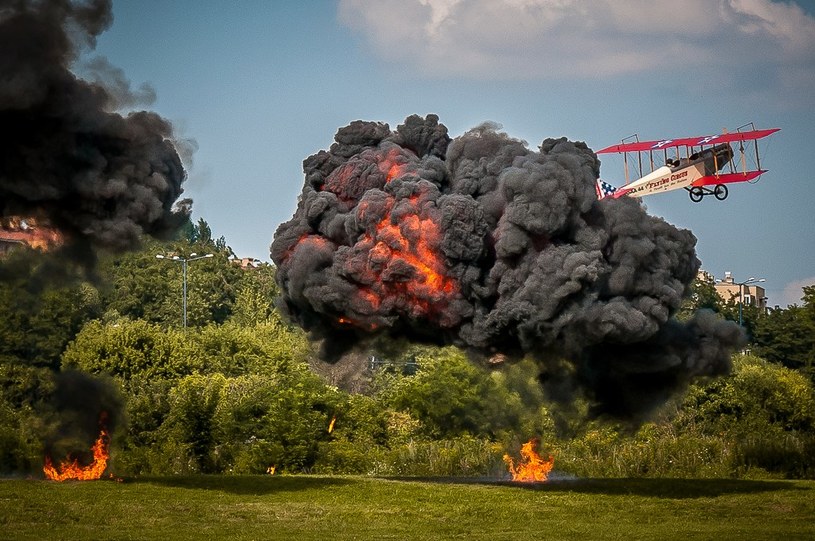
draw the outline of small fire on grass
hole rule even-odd
[[[101,478],[107,466],[109,458],[109,436],[107,431],[103,427],[98,437],[92,448],[93,455],[93,459],[92,463],[86,466],[80,466],[78,459],[71,460],[69,458],[61,462],[55,467],[50,456],[45,457],[43,469],[46,479],[57,481],[76,480],[96,480]]]
[[[503,460],[507,465],[513,481],[522,482],[547,482],[548,476],[554,465],[554,458],[551,456],[545,459],[540,456],[536,449],[539,445],[539,441],[536,437],[522,445],[520,452],[521,460],[516,464],[514,459],[508,454],[503,455]]]

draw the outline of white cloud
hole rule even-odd
[[[761,0],[652,0],[648,2],[629,0],[385,0],[339,0],[339,20],[358,33],[380,59],[427,77],[468,77],[476,79],[549,79],[614,77],[632,74],[684,74],[685,80],[735,86],[755,77],[774,79],[779,87],[793,86],[792,90],[812,92],[815,75],[815,20],[795,4]]]
[[[784,288],[782,298],[778,302],[772,301],[774,305],[777,304],[783,308],[793,304],[801,305],[802,304],[801,300],[803,296],[803,286],[815,286],[815,276],[787,283]]]

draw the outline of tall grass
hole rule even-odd
[[[383,476],[499,476],[505,471],[502,459],[504,446],[499,443],[472,437],[437,440],[411,440],[391,448],[379,447],[342,441],[334,442],[321,447],[321,457],[313,471],[319,473],[354,473]]]
[[[610,428],[589,431],[581,437],[560,443],[556,451],[556,467],[582,477],[674,477],[712,478],[815,478],[815,435],[801,432],[787,432],[779,434],[754,433],[750,434],[731,433],[711,435],[699,430],[681,429],[669,424],[649,424],[641,428],[635,435],[625,436]]]

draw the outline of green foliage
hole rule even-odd
[[[106,277],[106,286],[102,289],[104,305],[108,311],[133,319],[143,319],[148,322],[169,325],[178,325],[181,320],[181,282],[180,269],[156,258],[156,254],[164,254],[167,250],[166,245],[151,239],[145,239],[143,249],[137,252],[131,252],[103,257],[100,262],[100,273]]]
[[[329,439],[320,443],[317,461],[313,471],[325,473],[354,473],[365,474],[372,473],[382,464],[386,462],[385,454],[389,446],[405,442],[418,435],[415,430],[418,424],[407,415],[388,410],[375,398],[358,394],[345,396],[338,404],[334,418],[336,422]]]
[[[386,454],[383,462],[377,465],[371,473],[379,475],[464,477],[473,476],[491,476],[499,479],[506,475],[506,468],[502,459],[505,450],[502,444],[485,439],[471,436],[461,436],[456,438],[411,441],[392,449]]]
[[[706,385],[692,387],[686,399],[682,422],[702,424],[713,431],[727,431],[745,433],[760,431],[811,431],[815,426],[815,396],[812,384],[800,374],[784,367],[769,363],[757,357],[745,355],[735,358],[733,376],[716,380]]]
[[[122,437],[117,438],[118,445],[114,446],[112,453],[112,460],[116,470],[125,473],[151,472],[156,473],[179,473],[189,470],[190,449],[185,443],[174,445],[163,436],[161,428],[170,413],[170,397],[174,382],[169,380],[140,378],[136,380],[132,380],[127,384],[125,417],[127,421],[126,431]]]
[[[147,380],[176,379],[204,369],[203,359],[196,344],[180,330],[164,329],[156,324],[141,320],[118,319],[114,322],[108,323],[93,321],[87,324],[68,347],[63,355],[63,368],[74,368],[91,373],[104,373],[128,382],[132,380]]]
[[[500,376],[492,377],[489,371],[478,367],[467,359],[463,352],[455,348],[418,348],[414,357],[420,368],[414,376],[396,377],[389,386],[380,391],[380,396],[390,408],[409,413],[413,418],[421,419],[424,435],[433,438],[448,438],[470,435],[495,437],[502,433],[521,429],[523,405],[519,394],[508,389]]]
[[[179,473],[201,472],[213,474],[216,470],[212,459],[211,452],[215,439],[213,419],[221,398],[222,391],[227,381],[226,377],[220,374],[190,375],[183,378],[171,389],[169,400],[170,407],[168,415],[161,427],[163,441],[182,444],[188,450],[187,459],[187,471]]]
[[[697,276],[690,285],[690,295],[683,302],[677,315],[678,319],[683,320],[687,320],[696,312],[701,309],[707,309],[718,313],[722,311],[724,307],[722,300],[716,291],[714,282]]]
[[[811,381],[815,382],[815,317],[815,286],[803,287],[802,306],[793,305],[785,309],[772,310],[765,316],[758,320],[754,334],[753,346],[755,353],[770,361],[801,371],[809,377]]]
[[[240,283],[232,312],[231,321],[241,326],[252,326],[264,323],[276,322],[281,324],[281,319],[274,306],[274,300],[278,295],[279,291],[275,279],[275,268],[270,265],[264,265],[245,273]]]
[[[811,382],[799,373],[753,356],[741,356],[736,359],[732,376],[701,385],[692,387],[674,423],[678,428],[696,431],[707,436],[717,436],[728,445],[730,453],[725,462],[731,475],[753,475],[757,472],[794,477],[815,475],[815,455],[811,452],[815,445],[815,393]]]
[[[799,373],[751,356],[738,356],[735,361],[733,375],[692,386],[682,402],[675,404],[673,413],[666,409],[664,418],[645,424],[632,434],[615,427],[596,423],[586,426],[584,432],[569,440],[557,442],[555,446],[556,467],[583,477],[808,477],[815,476],[815,396],[811,383]]]
[[[532,437],[540,437],[543,451],[554,453],[557,470],[584,476],[688,477],[815,476],[815,397],[811,379],[815,348],[815,287],[804,288],[803,304],[764,315],[746,306],[743,315],[753,334],[752,350],[771,362],[749,356],[737,357],[732,376],[692,385],[686,397],[664,409],[663,416],[634,430],[586,420],[590,404],[577,400],[570,408],[548,401],[539,382],[539,365],[529,359],[488,369],[470,361],[460,349],[407,345],[382,337],[376,344],[386,358],[415,360],[417,369],[408,371],[386,366],[374,370],[369,395],[345,393],[327,384],[307,368],[312,351],[303,331],[283,321],[273,303],[277,292],[274,266],[243,271],[227,259],[232,253],[223,238],[215,240],[206,221],[190,222],[178,238],[168,243],[147,239],[141,252],[103,256],[93,285],[75,268],[54,272],[63,262],[59,257],[21,250],[0,261],[0,304],[5,316],[0,323],[0,472],[35,471],[42,464],[43,438],[59,424],[51,403],[56,369],[71,369],[113,377],[125,399],[124,423],[113,436],[113,469],[120,474],[161,474],[210,473],[263,474],[273,467],[278,472],[356,473],[407,476],[506,475],[501,456]],[[721,303],[711,283],[696,280],[678,316],[683,318],[704,307],[737,319],[737,302]],[[215,257],[193,261],[188,268],[188,330],[181,329],[181,264],[155,254],[211,254]]]
[[[0,473],[5,475],[17,472],[27,472],[32,471],[42,463],[42,443],[40,439],[40,432],[43,428],[43,423],[35,411],[29,405],[22,408],[15,408],[6,400],[0,398]]]
[[[183,267],[182,262],[172,259],[173,254],[186,259],[196,255],[212,254],[214,256],[187,262],[187,323],[189,327],[198,327],[213,323],[223,323],[230,317],[237,293],[245,273],[231,263],[229,257],[234,254],[222,238],[214,242],[208,225],[202,219],[197,226],[190,225],[184,237],[173,242],[161,242],[147,238],[143,240],[144,247],[139,251],[106,256],[100,263],[100,271],[110,282],[103,292],[103,302],[108,310],[133,319],[141,319],[166,326],[181,326],[183,319]],[[168,256],[159,260],[156,255]]]
[[[265,374],[288,372],[290,363],[299,364],[304,363],[310,351],[308,343],[302,330],[293,328],[274,318],[248,327],[231,322],[220,326],[210,325],[188,335],[197,344],[205,370],[209,372],[218,372],[231,376],[250,373]]]
[[[686,429],[679,430],[668,423],[647,423],[631,436],[611,426],[593,426],[577,437],[554,446],[555,468],[583,477],[674,477],[713,478],[730,476],[731,449],[722,438]]]
[[[272,465],[298,471],[314,463],[317,444],[328,423],[329,412],[336,409],[338,394],[308,371],[305,359],[308,348],[301,334],[278,322],[270,322],[251,327],[228,324],[184,331],[169,329],[141,320],[120,319],[110,322],[95,321],[87,325],[63,355],[63,367],[111,375],[121,382],[127,393],[127,416],[130,422],[122,453],[116,457],[117,465],[126,471],[159,473],[222,472],[261,473]]]
[[[0,364],[0,473],[6,474],[14,472],[31,472],[42,466],[43,436],[50,420],[48,402],[54,389],[54,382],[51,369],[18,364]]]
[[[263,473],[273,465],[280,471],[301,471],[311,468],[316,461],[319,442],[328,438],[327,427],[342,397],[339,392],[326,386],[315,376],[303,367],[277,377],[259,376],[245,376],[229,380],[216,414],[221,444],[217,451],[222,458],[225,470],[237,473]]]
[[[87,320],[98,315],[101,309],[99,295],[95,288],[83,279],[80,270],[61,260],[57,254],[43,254],[35,250],[18,249],[0,260],[0,317],[0,364],[29,365],[53,368],[59,367],[59,357],[63,349]]]

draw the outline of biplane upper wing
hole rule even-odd
[[[648,141],[642,141],[613,145],[597,151],[595,154],[635,152],[646,152],[678,147],[692,147],[755,140],[768,136],[780,130],[780,128],[745,131],[704,136]]]

